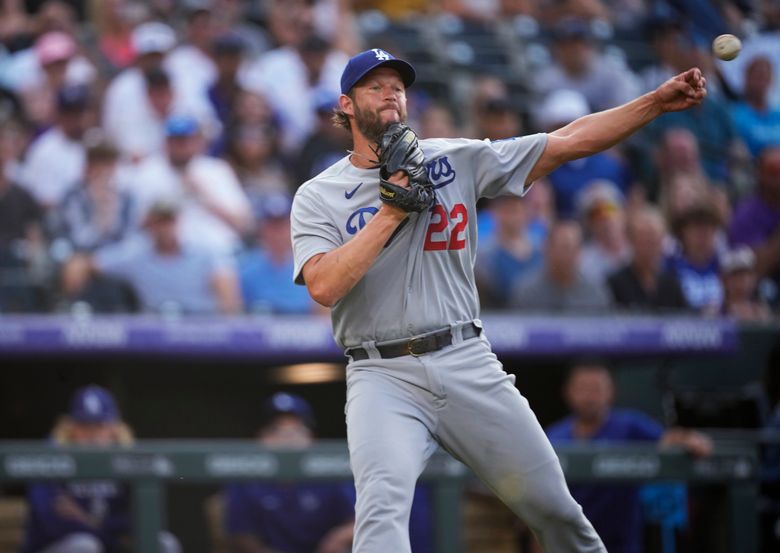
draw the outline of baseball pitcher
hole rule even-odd
[[[295,259],[294,277],[320,304],[331,307],[335,338],[348,357],[346,415],[350,456],[357,492],[354,552],[363,553],[409,552],[408,521],[415,482],[438,445],[464,463],[532,528],[547,553],[605,552],[602,542],[567,489],[559,461],[531,409],[497,359],[479,321],[479,304],[474,278],[477,237],[477,199],[508,194],[523,196],[533,182],[563,163],[607,149],[666,111],[681,110],[701,103],[707,91],[700,70],[691,69],[628,104],[582,118],[554,132],[492,142],[466,139],[418,139],[406,125],[406,89],[416,80],[413,67],[379,48],[353,56],[343,72],[336,122],[350,130],[355,145],[350,154],[301,186],[296,195],[291,216]]]

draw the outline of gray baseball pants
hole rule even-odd
[[[514,386],[515,378],[504,371],[484,335],[464,341],[460,337],[460,327],[454,326],[452,346],[418,357],[407,356],[382,360],[371,342],[362,344],[370,354],[369,359],[349,363],[347,370],[347,394],[346,413],[350,459],[357,492],[355,533],[353,553],[411,553],[408,526],[415,483],[433,452],[440,446],[472,469],[479,479],[530,526],[546,553],[607,553],[603,543],[569,492],[557,456],[527,401]]]

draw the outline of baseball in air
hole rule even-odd
[[[714,55],[720,59],[726,61],[732,60],[736,58],[740,51],[742,46],[740,39],[732,34],[722,34],[714,39],[712,47]]]

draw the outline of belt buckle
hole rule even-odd
[[[419,344],[423,349],[427,341],[427,337],[417,337],[409,340],[408,345],[408,349],[410,354],[414,357],[418,357],[428,352],[428,350],[421,351],[417,350],[415,346]]]

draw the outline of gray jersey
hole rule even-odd
[[[479,317],[479,305],[474,276],[477,240],[477,221],[476,202],[481,197],[493,197],[506,194],[523,195],[527,190],[524,183],[545,148],[547,134],[538,134],[495,142],[464,139],[437,139],[421,140],[429,176],[436,189],[437,203],[431,210],[418,214],[412,213],[395,232],[366,274],[351,291],[332,307],[334,337],[341,347],[352,347],[368,341],[384,341],[407,337]],[[351,240],[379,209],[381,202],[378,196],[379,169],[358,169],[346,157],[300,187],[295,197],[292,212],[292,235],[295,259],[294,276],[297,283],[303,284],[302,268],[312,256],[333,250]]]

